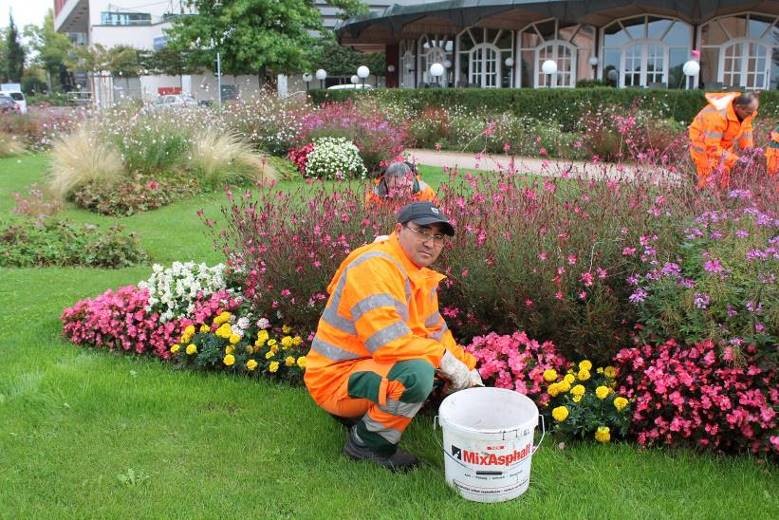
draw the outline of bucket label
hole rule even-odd
[[[470,464],[475,464],[483,466],[510,466],[528,457],[532,452],[532,443],[530,443],[520,450],[515,449],[510,453],[498,455],[494,453],[487,453],[472,451],[460,448],[451,444],[451,452],[452,456],[465,463]]]

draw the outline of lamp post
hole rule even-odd
[[[440,78],[444,73],[444,66],[440,63],[433,63],[430,67],[429,71],[431,76],[435,78],[437,88],[440,87]]]
[[[366,66],[363,65],[358,67],[357,71],[357,75],[362,82],[362,88],[364,91],[365,87],[365,82],[367,78],[370,74],[370,69]]]
[[[309,90],[309,86],[311,79],[312,81],[312,75],[307,72],[303,74],[302,78],[305,83],[307,93]]]
[[[316,79],[320,81],[320,89],[324,89],[324,84],[325,80],[327,77],[327,72],[323,69],[319,68],[315,73],[315,75]]]
[[[599,61],[597,57],[592,55],[589,59],[589,63],[592,68],[593,72],[593,80],[597,80],[597,68]]]
[[[691,89],[694,84],[694,79],[698,74],[700,70],[700,65],[697,60],[691,59],[684,63],[682,71],[687,78],[687,89]]]
[[[513,69],[514,63],[514,59],[511,57],[507,57],[504,61],[505,66],[509,69]],[[513,71],[512,71],[509,76],[509,87],[513,87]]]
[[[547,86],[551,89],[551,78],[557,71],[557,65],[555,61],[551,60],[545,60],[542,64],[542,72],[546,75],[547,81]]]
[[[360,81],[359,77],[356,74],[351,76],[350,80],[352,84],[356,86],[359,82]]]

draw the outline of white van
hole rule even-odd
[[[2,90],[1,92],[6,95],[12,98],[15,102],[19,108],[19,112],[22,114],[27,114],[27,104],[26,99],[23,93],[19,90]]]

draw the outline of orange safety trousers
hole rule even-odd
[[[378,362],[372,359],[365,359],[354,362],[330,396],[318,403],[326,411],[336,416],[347,418],[360,419],[355,426],[357,435],[361,441],[378,453],[392,454],[400,440],[402,434],[432,391],[434,379],[434,368],[427,360],[415,359],[397,362]]]

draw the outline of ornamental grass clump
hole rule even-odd
[[[252,150],[249,144],[237,135],[233,133],[224,133],[212,128],[207,128],[194,135],[189,160],[189,167],[198,178],[202,186],[209,189],[220,188],[227,184],[237,185],[256,184],[265,184],[277,180],[277,174],[267,160]]]
[[[600,443],[608,443],[615,438],[623,438],[627,435],[630,418],[630,402],[626,397],[615,391],[617,383],[617,369],[612,366],[594,368],[591,360],[584,360],[576,364],[569,365],[564,373],[551,369],[544,371],[543,378],[548,399],[544,405],[544,413],[548,420],[552,431],[571,438],[592,439]]]
[[[747,346],[739,355],[729,346],[723,351],[709,338],[689,346],[672,339],[659,344],[647,344],[621,350],[614,360],[619,373],[618,392],[630,399],[632,410],[630,432],[642,446],[664,445],[673,446],[686,446],[719,452],[760,454],[779,461],[779,423],[777,412],[779,408],[779,372],[775,367],[765,366],[755,345]]]
[[[439,266],[448,277],[442,284],[440,301],[461,315],[472,317],[456,329],[463,338],[492,331],[501,334],[523,329],[529,336],[552,341],[567,358],[588,358],[599,364],[607,363],[620,344],[628,339],[636,318],[635,310],[625,304],[632,289],[625,280],[626,274],[637,270],[640,260],[630,253],[643,235],[657,236],[655,247],[660,255],[674,253],[682,233],[677,224],[689,216],[699,197],[692,190],[677,186],[651,185],[629,181],[599,181],[582,179],[532,180],[507,172],[498,176],[466,176],[464,184],[455,180],[439,189],[445,211],[459,231],[448,243]]]

